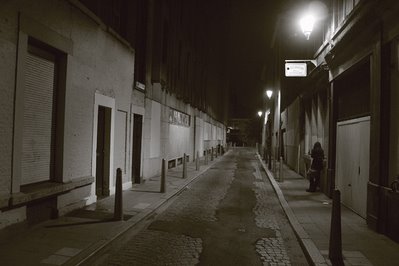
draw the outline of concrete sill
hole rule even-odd
[[[11,196],[10,207],[12,206],[21,205],[35,200],[52,196],[70,191],[78,187],[85,186],[90,184],[94,182],[94,177],[90,176],[84,177],[79,178],[67,183],[63,183],[49,182],[51,181],[27,185],[21,187],[21,192],[17,193],[13,193]]]

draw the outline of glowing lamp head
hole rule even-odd
[[[305,16],[300,20],[300,25],[303,33],[306,37],[308,41],[311,33],[312,33],[314,25],[315,19],[312,15],[309,14]]]
[[[271,90],[267,90],[266,93],[267,97],[270,99],[272,97],[273,91]]]
[[[258,116],[261,117],[263,113],[261,112],[263,111],[258,111]]]

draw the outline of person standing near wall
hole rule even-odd
[[[309,182],[309,189],[305,190],[308,192],[315,192],[320,182],[321,171],[323,168],[324,152],[321,146],[320,142],[316,142],[311,152],[311,156],[312,160],[311,166],[307,174],[308,174]]]

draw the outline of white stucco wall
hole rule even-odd
[[[204,141],[203,143],[204,137],[204,128],[203,130],[204,124],[203,119],[202,119],[199,117],[195,117],[195,137],[196,135],[195,143],[196,151],[200,152],[199,153],[200,158],[201,157],[203,156],[204,148]]]
[[[89,175],[91,162],[88,155],[92,149],[88,147],[92,137],[90,127],[87,125],[92,125],[93,113],[93,103],[95,91],[106,96],[116,99],[116,108],[125,112],[129,111],[131,84],[133,83],[134,59],[133,54],[111,35],[99,29],[95,23],[87,19],[82,13],[78,13],[74,19],[80,23],[80,28],[72,31],[72,36],[77,39],[74,51],[74,56],[69,57],[67,97],[66,101],[65,138],[67,143],[70,143],[65,150],[65,169],[64,175],[71,178],[75,177]],[[116,131],[120,131],[117,126]]]
[[[161,134],[161,105],[157,102],[153,101],[152,103],[151,112],[151,121],[150,136],[151,140],[150,145],[150,158],[155,158],[160,156],[160,152],[161,146],[160,142]]]
[[[115,169],[121,168],[122,172],[123,181],[126,182],[131,179],[127,174],[131,172],[127,168],[128,164],[127,160],[128,156],[128,113],[117,109],[116,115],[115,128],[115,134],[114,157],[114,165]]]
[[[169,159],[183,157],[184,152],[185,153],[189,156],[188,151],[190,150],[190,146],[192,143],[192,141],[190,141],[190,128],[188,127],[181,126],[170,124],[169,129],[169,135],[168,156]]]
[[[298,97],[291,105],[286,108],[282,114],[283,127],[284,127],[286,131],[284,135],[285,155],[285,159],[287,164],[294,170],[298,171],[301,162],[300,159],[302,155],[299,154],[300,137],[299,135],[301,131],[301,127],[300,122],[300,102]]]
[[[13,106],[16,89],[15,81],[20,78],[21,73],[16,74],[17,48],[23,42],[27,42],[27,38],[17,40],[22,30],[25,36],[30,36],[30,32],[20,26],[19,16],[35,23],[36,38],[52,46],[54,43],[48,43],[47,39],[56,36],[55,42],[62,46],[63,39],[71,43],[71,51],[60,50],[67,53],[67,62],[66,79],[63,163],[62,177],[57,177],[65,182],[93,175],[93,149],[95,149],[94,122],[96,118],[94,105],[96,93],[107,96],[115,100],[117,109],[128,114],[130,109],[134,68],[134,55],[133,51],[112,34],[88,16],[67,1],[37,0],[39,1],[20,0],[22,1],[0,1],[0,64],[0,129],[0,194],[10,194],[11,180],[14,186],[19,186],[19,181],[11,179],[13,140]],[[94,190],[89,186],[77,193],[72,192],[64,194],[63,198],[69,198],[64,201],[60,199],[59,208],[65,210],[88,203],[93,200]],[[125,165],[130,151],[129,147],[125,147],[126,153],[123,157],[114,150],[110,152],[117,154],[114,161],[115,165]],[[130,127],[125,122],[125,128],[121,126],[123,133],[118,128],[114,128],[118,140],[121,135],[127,134],[126,130]],[[114,148],[119,150],[122,146],[117,142],[119,146]],[[129,141],[124,140],[122,147]],[[20,212],[24,212],[24,208],[19,208]],[[6,216],[7,211],[0,216]],[[14,189],[17,193],[20,189]]]
[[[226,134],[224,125],[211,118],[206,114],[192,107],[188,104],[176,98],[175,95],[167,93],[164,90],[157,93],[161,102],[154,101],[150,98],[146,98],[145,103],[145,116],[143,128],[143,178],[147,179],[160,174],[161,166],[161,160],[164,159],[167,161],[182,157],[184,153],[190,156],[190,160],[194,159],[194,154],[197,150],[202,158],[205,149],[209,149],[225,142]],[[190,116],[190,126],[185,126],[174,124],[169,121],[169,116],[171,108]],[[160,104],[160,121],[156,118],[154,121],[152,118],[154,107],[153,104]],[[155,157],[150,156],[153,145],[159,146],[159,156]],[[160,85],[154,85],[155,90],[160,90]],[[158,135],[158,127],[160,124],[160,135]],[[152,126],[156,131],[155,135]],[[158,110],[158,106],[154,109]],[[153,155],[158,155],[154,152]]]

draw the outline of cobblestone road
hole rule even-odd
[[[260,170],[259,165],[254,153],[248,149],[239,148],[231,152],[200,177],[195,183],[191,185],[161,214],[144,230],[138,233],[119,250],[109,255],[104,265],[280,265],[307,265],[306,260],[282,210],[274,192],[269,182]]]

